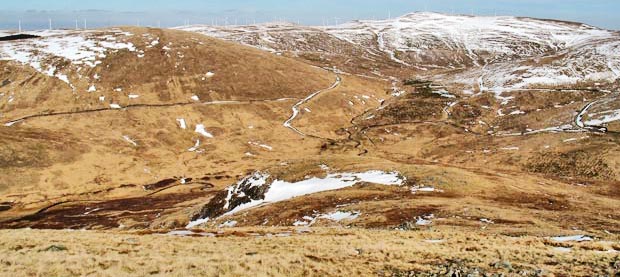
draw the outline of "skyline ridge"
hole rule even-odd
[[[49,17],[60,27],[70,28],[75,20],[88,19],[93,27],[125,25],[135,25],[139,21],[144,25],[155,26],[159,20],[161,27],[181,26],[185,22],[207,24],[212,20],[225,21],[227,17],[232,21],[236,19],[239,23],[254,22],[261,23],[284,19],[304,25],[322,25],[323,21],[336,22],[345,22],[358,19],[362,20],[391,18],[417,11],[425,11],[449,14],[472,14],[482,16],[496,15],[517,16],[578,22],[606,29],[616,30],[620,29],[620,20],[614,12],[620,9],[620,2],[604,0],[600,1],[570,0],[561,2],[549,0],[536,1],[530,0],[504,0],[491,2],[480,0],[459,1],[455,0],[432,1],[426,0],[403,1],[399,0],[373,1],[364,0],[360,1],[346,0],[335,1],[319,0],[310,2],[300,1],[295,2],[276,0],[261,1],[255,0],[232,0],[224,2],[190,0],[173,2],[160,0],[152,1],[135,1],[129,2],[113,0],[102,3],[91,1],[52,1],[31,0],[27,1],[5,3],[0,10],[0,29],[16,29],[18,19],[25,23],[28,29],[44,28]]]
[[[539,20],[546,20],[557,21],[576,24],[581,24],[600,29],[614,31],[619,30],[597,26],[584,22],[561,19],[514,15],[483,15],[459,13],[449,13],[434,11],[414,11],[386,18],[359,18],[341,21],[327,18],[324,18],[320,24],[304,24],[299,20],[283,17],[275,17],[271,20],[259,21],[255,19],[230,17],[216,18],[211,18],[211,22],[193,22],[187,18],[178,24],[162,24],[162,20],[154,21],[156,22],[136,20],[133,24],[129,22],[117,24],[110,20],[105,23],[98,21],[90,21],[83,17],[72,19],[66,19],[40,18],[33,23],[32,21],[18,19],[14,26],[3,27],[0,23],[0,30],[9,31],[35,31],[52,29],[53,30],[92,29],[111,27],[132,26],[158,28],[171,28],[196,25],[213,26],[242,26],[262,24],[280,24],[284,23],[293,24],[310,27],[333,26],[356,22],[384,21],[397,19],[418,14],[438,14],[446,16],[501,17],[528,18]]]

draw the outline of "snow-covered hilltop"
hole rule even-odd
[[[413,13],[392,20],[372,21],[359,21],[326,28],[327,32],[340,38],[350,41],[363,44],[374,37],[378,37],[379,47],[384,47],[389,50],[403,52],[412,56],[409,60],[414,60],[426,52],[456,51],[466,54],[472,63],[482,63],[487,56],[503,55],[508,57],[515,56],[520,57],[538,55],[591,43],[594,40],[606,39],[616,36],[612,32],[595,28],[587,25],[555,21],[504,16],[498,17],[481,17],[458,15],[447,15],[435,13]]]
[[[265,23],[263,24],[236,26],[222,26],[200,25],[187,26],[172,28],[174,29],[194,32],[218,38],[237,42],[271,52],[288,51],[319,51],[324,48],[326,43],[314,39],[322,37],[326,39],[336,39],[323,31],[322,29],[297,25],[289,23]]]
[[[132,35],[115,29],[107,32],[99,31],[85,31],[51,30],[27,32],[40,38],[35,39],[8,41],[0,43],[0,60],[13,61],[29,66],[43,74],[57,78],[73,87],[71,80],[73,71],[79,72],[82,67],[93,68],[102,63],[102,59],[106,58],[107,54],[121,50],[137,51],[132,43],[125,40]]]
[[[472,85],[472,89],[489,90],[512,89],[545,86],[559,86],[581,82],[613,82],[620,77],[620,35],[615,32],[577,23],[508,16],[488,17],[443,14],[423,12],[409,14],[398,18],[386,20],[361,20],[334,26],[307,27],[283,23],[264,24],[247,26],[193,26],[176,28],[239,42],[274,52],[284,51],[301,52],[318,52],[337,55],[346,49],[351,49],[362,58],[370,60],[386,57],[399,66],[419,70],[422,75],[425,71],[434,72],[428,75],[443,80]],[[461,70],[459,74],[437,75],[437,70]]]

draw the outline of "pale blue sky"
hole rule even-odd
[[[284,19],[309,25],[318,25],[327,20],[331,23],[358,19],[387,18],[391,13],[392,17],[415,11],[434,11],[438,12],[486,15],[513,15],[549,18],[583,22],[608,29],[620,29],[620,0],[389,0],[261,0],[228,0],[224,1],[206,0],[70,0],[2,0],[0,11],[0,29],[9,29],[16,28],[18,20],[22,20],[23,28],[45,28],[49,17],[53,20],[55,27],[72,28],[78,19],[81,26],[85,18],[89,27],[97,27],[109,25],[136,25],[139,21],[141,25],[155,26],[159,23],[162,27],[182,25],[187,19],[192,23],[210,23],[216,21],[222,24],[227,21],[229,23],[264,22]]]

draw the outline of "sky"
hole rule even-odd
[[[23,29],[37,29],[48,28],[50,18],[53,28],[75,28],[76,22],[81,29],[85,23],[88,28],[118,25],[130,25],[171,27],[188,24],[244,24],[258,22],[285,21],[308,25],[316,25],[340,23],[357,19],[384,19],[418,11],[431,11],[451,14],[504,15],[526,16],[582,22],[607,29],[620,30],[620,0],[373,0],[224,0],[33,0],[3,0],[0,9],[0,29],[17,29],[20,20]]]

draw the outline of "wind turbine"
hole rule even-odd
[[[20,34],[22,31],[21,20],[18,20],[18,28]]]
[[[49,30],[52,30],[52,19],[51,18],[47,19],[49,20]]]

